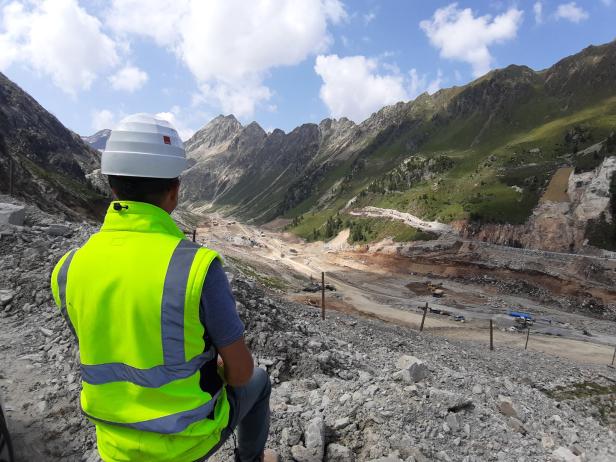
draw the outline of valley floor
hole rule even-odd
[[[597,284],[585,284],[560,259],[575,259],[575,256],[515,249],[485,244],[483,250],[491,261],[515,258],[520,268],[527,264],[531,270],[515,273],[507,269],[507,265],[482,268],[476,261],[461,260],[460,254],[439,249],[439,243],[421,244],[437,248],[436,252],[405,255],[399,244],[389,243],[352,247],[346,244],[348,229],[328,243],[306,243],[289,234],[267,231],[216,217],[197,229],[197,240],[242,264],[266,284],[277,288],[291,300],[316,307],[320,306],[320,292],[311,294],[301,290],[312,282],[320,283],[322,270],[326,273],[326,284],[332,284],[337,290],[326,294],[328,308],[352,314],[375,318],[416,329],[420,326],[424,306],[428,302],[430,309],[447,315],[428,313],[424,328],[439,336],[473,341],[484,344],[489,342],[489,319],[494,321],[496,343],[524,349],[526,341],[526,329],[521,329],[507,313],[513,311],[529,313],[534,317],[528,348],[583,363],[609,364],[616,342],[616,321],[584,311],[582,298],[572,295],[598,293],[601,301],[613,307],[616,297],[612,290]],[[561,279],[537,272],[536,260],[542,261],[544,267],[562,268]],[[427,281],[441,288],[443,296],[436,299],[428,288]],[[454,316],[464,316],[464,322],[454,321]],[[609,272],[616,263],[608,260]],[[579,257],[580,262],[589,261],[588,257]],[[606,259],[595,259],[602,265]]]
[[[322,244],[305,245],[286,237],[269,235],[237,223],[200,228],[196,239],[224,253],[238,306],[257,365],[267,369],[273,381],[272,418],[269,446],[277,449],[283,461],[372,461],[387,462],[462,461],[616,461],[616,370],[606,366],[607,356],[602,349],[592,354],[584,348],[607,348],[606,344],[582,342],[572,337],[532,336],[529,351],[522,350],[523,335],[496,330],[494,351],[487,350],[484,314],[505,309],[500,287],[442,277],[444,296],[437,304],[449,307],[455,300],[468,315],[468,323],[454,323],[444,316],[428,315],[426,332],[417,332],[418,304],[435,301],[425,292],[424,275],[392,271],[399,257],[366,251],[357,253],[345,248],[342,237],[325,249]],[[72,336],[50,298],[48,279],[53,263],[68,249],[82,244],[95,229],[85,224],[63,223],[71,231],[64,236],[51,234],[48,225],[57,219],[33,217],[26,226],[0,229],[0,365],[0,391],[20,461],[98,461],[93,427],[80,414],[78,358]],[[572,332],[587,327],[598,340],[610,340],[614,324],[535,303],[539,311]],[[325,321],[310,303],[320,295],[298,291],[322,270],[337,290],[327,292],[327,304],[338,311],[327,311]],[[231,443],[211,460],[217,462],[230,461]],[[382,319],[386,308],[408,319]],[[578,357],[561,351],[576,345]],[[373,311],[358,316],[358,309],[371,306]],[[519,304],[533,299],[516,295]],[[544,354],[544,342],[554,349]]]

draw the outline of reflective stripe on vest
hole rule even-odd
[[[164,364],[146,369],[141,369],[122,363],[109,363],[89,365],[81,364],[81,375],[84,382],[93,385],[102,385],[114,382],[127,382],[143,387],[158,388],[176,380],[187,378],[197,373],[204,364],[215,359],[218,353],[213,345],[205,352],[193,357],[190,361],[185,361],[184,334],[184,320],[185,300],[189,275],[194,259],[201,246],[186,240],[180,240],[172,255],[166,272],[161,305],[161,336]],[[207,418],[214,410],[222,388],[213,395],[211,400],[196,408],[149,420],[130,423],[109,421],[95,417],[83,411],[86,416],[100,422],[146,431],[168,434],[181,432],[189,425]],[[77,337],[66,308],[66,292],[68,269],[75,253],[74,249],[68,254],[57,275],[58,292],[61,303],[61,311],[73,333]]]
[[[108,421],[94,417],[83,412],[87,417],[100,422],[135,429],[137,430],[167,434],[179,433],[191,424],[202,420],[208,417],[214,410],[222,391],[222,389],[212,396],[212,399],[203,405],[193,409],[150,420],[132,423],[121,423]]]

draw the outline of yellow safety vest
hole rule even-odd
[[[96,426],[98,449],[104,461],[193,461],[201,457],[220,441],[221,431],[228,425],[229,405],[224,387],[219,376],[201,377],[201,367],[216,360],[216,350],[207,340],[206,333],[199,316],[201,293],[210,263],[219,257],[217,253],[188,241],[168,214],[156,206],[140,202],[122,201],[110,204],[102,229],[92,236],[83,247],[69,252],[59,261],[52,274],[51,282],[54,298],[79,344],[82,383],[81,406],[84,413]],[[210,394],[202,390],[203,383],[217,384]]]

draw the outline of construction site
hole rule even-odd
[[[405,245],[388,242],[354,247],[346,244],[345,233],[327,243],[305,243],[285,233],[250,226],[219,217],[206,217],[193,230],[187,229],[187,238],[219,250],[225,257],[225,266],[257,365],[267,369],[273,380],[271,446],[277,448],[282,460],[467,461],[498,460],[615,461],[616,371],[612,366],[616,328],[610,284],[613,260],[546,253],[467,242],[445,237],[438,241]],[[79,375],[75,343],[51,299],[47,280],[53,262],[69,247],[81,245],[96,228],[92,224],[63,222],[30,206],[15,203],[26,215],[21,225],[3,224],[0,241],[3,277],[0,341],[4,366],[0,386],[18,460],[99,461],[92,427],[78,409]],[[230,444],[211,460],[229,461]]]

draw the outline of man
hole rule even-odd
[[[98,450],[104,461],[185,461],[206,460],[239,426],[239,447],[236,451],[236,460],[247,462],[264,460],[264,447],[268,436],[270,381],[265,371],[256,368],[243,336],[244,327],[237,314],[234,299],[217,253],[188,241],[169,215],[178,204],[179,177],[186,164],[184,147],[175,129],[167,122],[145,114],[126,117],[112,133],[102,156],[102,173],[108,176],[115,200],[111,203],[100,231],[92,236],[84,246],[66,254],[55,267],[51,281],[54,298],[79,344],[82,382],[81,403],[83,412],[96,426]],[[266,460],[275,460],[275,454],[267,454]]]

